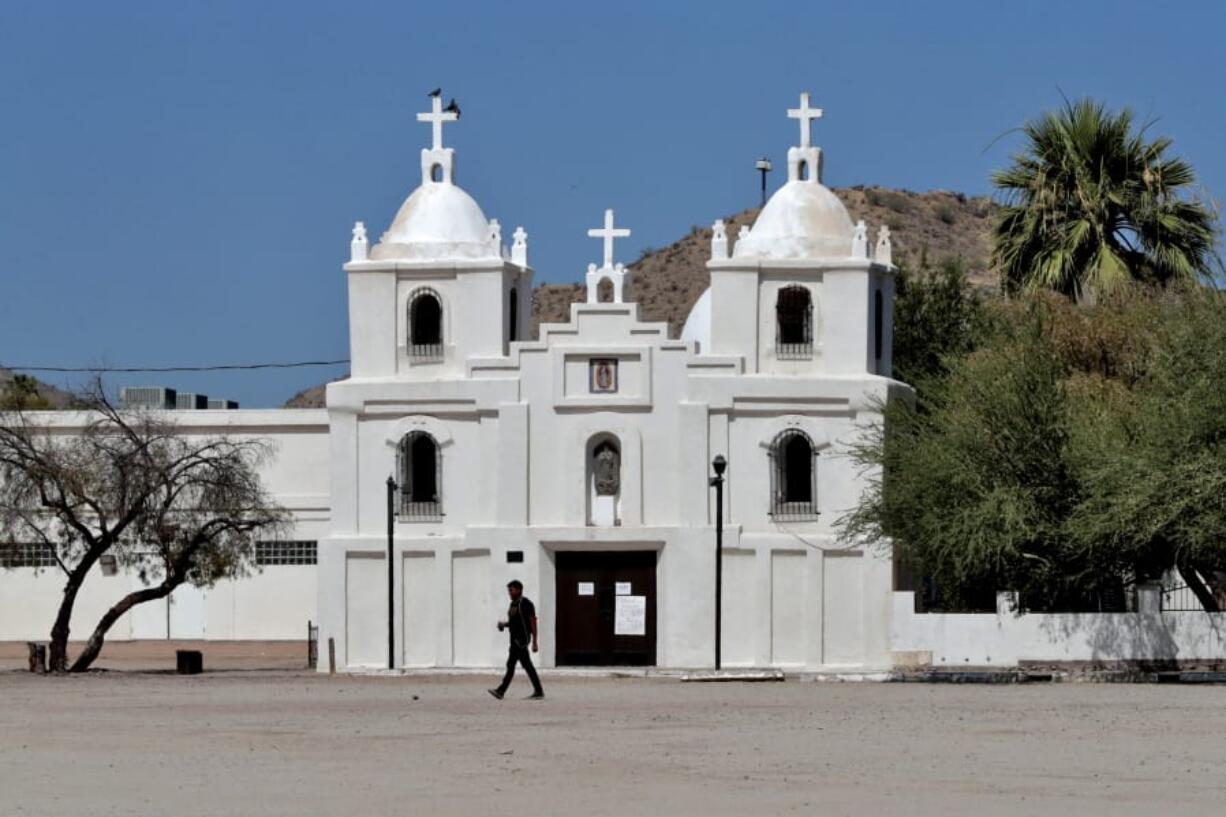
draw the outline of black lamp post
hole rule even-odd
[[[715,476],[710,479],[710,486],[715,487],[716,501],[715,527],[716,535],[716,570],[715,593],[715,670],[721,670],[722,599],[722,577],[723,499],[724,473],[728,463],[723,455],[717,455],[712,463]]]
[[[761,205],[764,206],[766,202],[766,176],[772,169],[772,164],[767,156],[763,156],[755,162],[755,169],[759,171],[761,176]]]
[[[387,489],[387,552],[388,628],[388,670],[394,669],[394,578],[393,557],[394,535],[395,497],[397,484],[393,476],[389,476],[386,483]]]

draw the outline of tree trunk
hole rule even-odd
[[[131,592],[106,612],[98,623],[82,651],[70,668],[71,672],[83,672],[89,668],[101,652],[106,634],[118,619],[136,605],[168,596],[183,581],[179,580],[172,583],[164,582],[160,585]]]
[[[1177,566],[1179,573],[1198,600],[1206,612],[1220,612],[1221,608],[1214,594],[1201,579],[1194,565],[1180,562]]]
[[[51,630],[48,654],[48,668],[50,672],[64,672],[68,670],[67,645],[70,633],[70,621],[81,582],[74,572],[69,578],[64,588],[63,597]]]

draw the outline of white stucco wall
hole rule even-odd
[[[139,605],[115,623],[107,638],[114,640],[178,637],[216,639],[304,639],[308,619],[316,619],[316,567],[311,565],[270,565],[252,568],[251,576],[221,582],[211,588],[182,587],[173,593],[169,611],[165,599]],[[321,410],[217,410],[168,413],[185,435],[204,437],[223,433],[236,438],[260,438],[272,444],[273,455],[260,471],[266,487],[293,516],[293,527],[286,539],[322,540],[329,528],[327,413]],[[47,640],[60,600],[64,577],[58,568],[0,568],[0,640]],[[127,593],[141,586],[138,577],[123,571],[107,577],[96,567],[82,586],[70,627],[73,640],[87,637],[103,613]],[[81,428],[89,416],[74,412],[45,412],[36,417],[61,434]]]
[[[1160,612],[1156,603],[1142,604],[1136,613],[1016,614],[1002,604],[996,614],[915,614],[913,592],[897,592],[893,594],[890,636],[892,650],[906,663],[928,663],[936,667],[982,666],[989,667],[1015,667],[1021,662],[1097,662],[1226,660],[1226,613]]]

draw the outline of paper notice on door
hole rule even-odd
[[[632,582],[615,582],[615,594],[618,596],[628,596],[632,594]]]
[[[578,596],[594,596],[595,587],[593,582],[578,582]]]
[[[620,636],[646,636],[646,596],[639,596],[625,595],[616,597],[614,630],[614,634]]]

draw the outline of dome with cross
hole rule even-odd
[[[845,207],[836,195],[821,183],[821,150],[811,145],[810,129],[812,120],[822,117],[821,109],[809,107],[809,93],[802,93],[800,107],[788,110],[788,117],[799,120],[801,129],[800,145],[788,150],[788,182],[772,196],[760,213],[749,234],[737,242],[734,249],[733,257],[756,257],[770,259],[803,259],[851,256],[855,227]]]
[[[442,146],[442,126],[458,119],[458,113],[442,109],[440,96],[432,96],[432,112],[417,114],[418,120],[432,124],[433,136],[432,147],[422,150],[422,183],[404,202],[378,244],[369,251],[372,260],[453,260],[499,258],[501,242],[496,223],[488,220],[475,200],[454,182],[454,150]]]
[[[400,208],[391,225],[371,252],[371,259],[439,260],[451,258],[468,259],[496,257],[497,251],[490,239],[490,225],[480,207],[470,195],[454,184],[426,181],[412,193]]]

